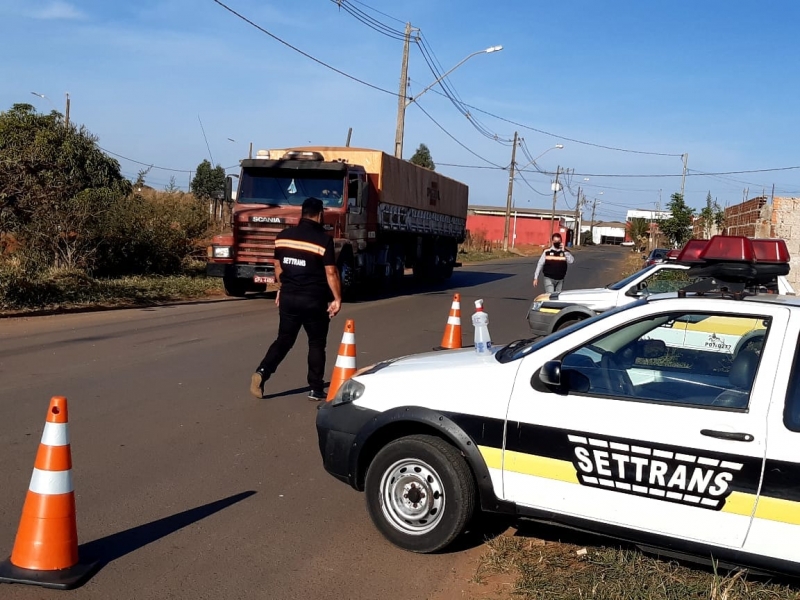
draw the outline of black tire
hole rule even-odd
[[[355,299],[356,295],[357,279],[357,274],[355,270],[355,261],[352,249],[348,245],[341,251],[338,262],[338,267],[340,278],[342,299],[345,301],[351,301]]]
[[[584,319],[582,318],[571,318],[563,321],[558,324],[554,331],[559,331],[564,329]]]
[[[469,466],[458,450],[440,438],[424,435],[414,435],[394,440],[377,453],[368,469],[365,484],[367,509],[375,526],[391,543],[405,550],[420,553],[432,553],[447,547],[462,533],[475,512],[476,498],[475,484]],[[397,482],[405,481],[403,487]],[[421,506],[416,507],[414,500]]]
[[[223,277],[223,284],[225,295],[232,297],[244,297],[248,289],[249,282],[247,280],[229,277]]]

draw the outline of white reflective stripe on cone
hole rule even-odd
[[[42,444],[50,446],[65,446],[70,444],[68,424],[64,423],[54,423],[46,422],[45,425],[41,441]]]
[[[448,318],[447,324],[452,325],[461,325],[461,321],[459,317],[452,317],[452,316]]]
[[[29,491],[43,495],[52,495],[69,493],[73,491],[73,487],[72,474],[71,470],[63,471],[47,471],[34,468],[29,487]]]
[[[355,344],[355,333],[346,332],[343,334],[342,343],[353,345]]]
[[[460,311],[460,302],[453,302],[451,308],[452,309],[459,309]]]
[[[343,356],[339,355],[336,360],[335,367],[352,369],[356,369],[356,357],[351,357]]]

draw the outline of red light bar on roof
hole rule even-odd
[[[709,240],[693,239],[688,241],[678,255],[676,261],[684,263],[702,263],[703,261],[700,257],[701,252],[704,250]]]
[[[668,260],[672,261],[677,259],[680,254],[681,251],[677,249],[673,249],[668,252],[665,258],[667,260]]]
[[[756,260],[760,263],[789,263],[790,256],[784,239],[753,239],[752,242]]]
[[[708,242],[704,250],[700,252],[699,259],[705,261],[748,262],[754,262],[756,258],[751,240],[743,236],[713,236]]]

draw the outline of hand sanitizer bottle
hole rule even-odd
[[[492,344],[488,328],[488,314],[483,309],[483,299],[475,301],[476,312],[472,316],[473,325],[475,329],[474,336],[475,352],[480,355],[491,355],[491,350]]]

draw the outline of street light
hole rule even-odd
[[[408,106],[470,59],[477,55],[494,53],[502,50],[504,46],[500,45],[493,46],[482,50],[471,53],[425,88],[420,93],[413,97],[406,96],[407,86],[407,75],[408,45],[406,45],[401,78],[401,93],[399,97],[395,147],[395,156],[402,159],[404,135],[405,111]]]
[[[559,150],[564,148],[564,145],[558,144],[549,148],[543,152],[538,156],[532,160],[522,167],[518,168],[518,170],[523,170],[529,166],[533,164],[540,158],[552,150],[558,149]]]

